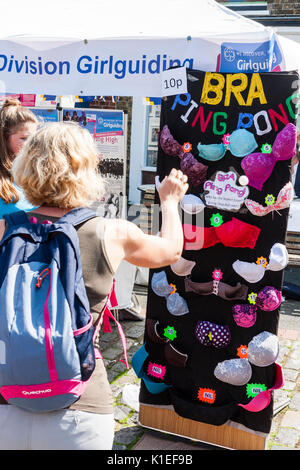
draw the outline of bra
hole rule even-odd
[[[186,292],[193,292],[199,295],[210,295],[214,294],[225,300],[245,300],[247,296],[248,291],[248,287],[239,283],[235,286],[231,286],[228,284],[221,281],[197,282],[192,281],[188,276],[184,280]]]
[[[264,386],[260,388],[260,384],[253,384],[248,384],[247,389],[254,387],[256,389],[262,388],[260,392],[252,398],[248,404],[239,404],[239,406],[251,412],[257,412],[261,411],[266,408],[270,404],[272,395],[271,396],[272,390],[279,389],[283,387],[284,383],[282,368],[279,364],[275,363],[276,371],[276,376],[274,386],[268,389]],[[254,396],[253,395],[250,390],[250,396]]]
[[[193,194],[185,194],[181,200],[180,202],[180,206],[183,211],[188,213],[189,214],[198,214],[204,210],[205,206],[204,202],[199,198],[201,197],[196,196]],[[155,175],[155,185],[157,192],[160,185],[159,175]]]
[[[254,248],[257,240],[260,233],[261,229],[233,217],[232,220],[224,223],[216,227],[200,227],[189,224],[183,224],[184,246],[184,250],[197,250],[211,247],[218,243],[222,243],[225,247],[242,248]]]
[[[197,196],[192,194],[187,194],[181,199],[180,204],[180,206],[183,211],[190,214],[195,214],[199,213],[203,211],[205,207],[205,205],[201,199]],[[155,178],[155,186],[157,190],[158,191],[160,184],[160,180],[158,175],[156,175]]]
[[[257,308],[255,305],[243,304],[237,304],[232,307],[234,321],[235,321],[237,325],[244,328],[248,328],[253,326],[255,324],[257,316]]]
[[[271,249],[269,257],[269,264],[265,258],[261,257],[257,259],[256,263],[251,263],[238,260],[234,262],[232,266],[236,273],[243,277],[247,282],[252,283],[257,283],[264,277],[266,270],[275,271],[279,271],[283,269],[287,266],[288,262],[288,253],[285,245],[279,243],[275,243]],[[260,260],[264,261],[264,264],[261,264]]]
[[[192,194],[186,194],[181,200],[180,202],[180,206],[184,212],[188,213],[189,214],[195,214],[199,213],[203,211],[205,207],[205,205],[201,199],[197,196]]]
[[[176,338],[177,334],[176,330],[171,326],[167,326],[164,330],[164,337],[162,338],[159,334],[157,330],[158,324],[159,326],[159,321],[155,319],[146,319],[146,329],[148,337],[151,341],[157,344],[164,344],[164,355],[167,363],[176,367],[185,367],[188,359],[188,355],[178,350],[171,342]]]
[[[192,270],[196,264],[194,261],[187,260],[182,257],[180,257],[180,259],[175,263],[171,265],[170,266],[170,267],[174,273],[178,276],[186,276],[190,274],[191,274]]]
[[[226,360],[217,364],[214,373],[215,377],[220,380],[229,384],[239,386],[245,385],[251,379],[252,373],[252,368],[250,363],[258,367],[267,367],[275,362],[279,354],[279,342],[277,336],[267,331],[264,331],[253,338],[248,345],[247,352],[247,358]]]
[[[150,356],[146,350],[146,342],[143,346],[136,351],[132,358],[132,367],[134,371],[138,378],[142,379],[148,391],[153,394],[160,394],[172,386],[162,382],[157,382],[150,380],[152,379],[148,376],[152,376],[163,380],[166,372],[166,366],[149,362],[148,365],[147,374],[144,370],[144,365]]]
[[[167,309],[172,315],[176,316],[180,316],[189,313],[188,306],[186,302],[176,291],[176,286],[168,283],[167,277],[165,271],[161,271],[153,274],[151,282],[151,286],[154,293],[159,296],[166,298],[166,303]]]
[[[197,196],[192,194],[187,194],[181,199],[180,204],[180,206],[184,212],[191,214],[196,214],[203,211],[205,207],[205,205],[201,199]],[[158,191],[160,184],[160,180],[158,175],[156,175],[155,178],[155,186],[157,190]]]
[[[270,153],[252,153],[244,157],[241,162],[241,166],[249,180],[248,184],[256,189],[261,190],[265,182],[271,175],[277,161],[282,161],[290,159],[295,155],[296,151],[297,127],[293,124],[289,122],[277,135]]]
[[[197,339],[202,345],[207,346],[213,346],[218,349],[226,347],[230,344],[231,338],[230,328],[226,325],[219,325],[212,323],[208,321],[198,321],[197,325],[196,323],[195,334]]]
[[[243,157],[254,151],[254,149],[258,146],[253,134],[243,128],[233,131],[231,135],[227,134],[223,136],[223,143],[217,144],[210,144],[204,145],[199,143],[197,147],[200,157],[205,159],[209,161],[217,161],[223,158],[228,149],[234,156],[239,157]]]
[[[280,191],[277,197],[276,201],[270,203],[265,207],[254,201],[250,199],[245,199],[245,204],[248,209],[253,215],[260,216],[264,216],[273,211],[276,211],[284,209],[290,206],[290,204],[294,197],[294,191],[293,184],[289,181]],[[273,195],[269,195],[268,195],[265,200],[267,202],[269,196],[270,196],[274,199]]]
[[[160,133],[159,138],[159,144],[162,149],[167,155],[171,156],[175,156],[180,158],[180,167],[183,172],[187,175],[190,183],[194,186],[198,186],[206,180],[208,167],[204,165],[200,162],[189,152],[185,152],[183,148],[173,137],[167,125],[165,125]]]
[[[261,310],[266,311],[274,311],[280,306],[282,298],[281,292],[279,291],[275,288],[271,286],[265,286],[258,294],[255,302],[256,304]]]

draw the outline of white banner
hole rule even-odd
[[[284,56],[276,38],[269,29],[256,35],[255,41],[253,35],[247,39],[241,34],[240,38],[235,36],[234,41],[221,38],[143,39],[90,40],[73,42],[69,41],[51,42],[45,46],[45,42],[28,40],[24,42],[0,40],[0,93],[9,93],[71,95],[83,95],[162,96],[163,71],[173,67],[193,68],[206,71],[239,72],[264,72],[274,70],[286,70]]]

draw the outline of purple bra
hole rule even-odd
[[[271,153],[252,153],[243,158],[241,165],[242,168],[249,181],[249,185],[259,190],[261,190],[265,181],[269,178],[273,171],[276,162],[290,159],[295,155],[296,151],[297,129],[295,125],[289,122],[277,135],[273,145]]]
[[[185,152],[180,144],[175,140],[170,131],[167,125],[165,125],[160,133],[159,138],[159,144],[166,155],[172,156],[179,157],[180,161],[180,167],[183,172],[187,175],[192,186],[198,186],[206,180],[208,167],[200,162],[189,152]]]
[[[228,325],[219,325],[212,323],[208,321],[199,321],[196,326],[195,333],[196,337],[201,344],[207,346],[213,346],[216,348],[222,348],[226,347],[230,343],[231,337],[230,331]]]
[[[273,311],[279,307],[282,299],[281,292],[271,286],[265,286],[258,294],[256,300],[256,304],[261,310],[266,311]]]
[[[233,317],[237,325],[241,327],[248,328],[254,325],[256,321],[257,315],[257,307],[253,305],[245,304],[236,304],[238,305],[234,305],[232,309],[233,313]]]

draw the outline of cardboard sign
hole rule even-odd
[[[203,188],[205,192],[204,197],[207,206],[210,206],[229,211],[238,211],[241,207],[249,194],[249,188],[246,186],[240,186],[236,184],[237,175],[234,171],[226,172],[219,171],[216,175],[214,180],[209,180],[205,181]]]

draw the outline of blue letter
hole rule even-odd
[[[81,61],[85,59],[90,62],[92,61],[92,58],[89,56],[84,56],[80,57],[77,63],[77,70],[81,73],[90,73],[92,69],[92,64],[86,64],[88,63],[83,64],[84,68],[85,69],[81,68]]]
[[[57,66],[55,62],[51,61],[47,61],[49,62],[46,62],[44,68],[46,73],[51,75],[55,74],[57,70]]]
[[[5,55],[1,54],[0,56],[0,60],[2,57],[4,60],[4,64],[3,64],[1,68],[0,66],[0,71],[2,71],[6,68],[7,62],[7,57]]]
[[[252,126],[253,120],[253,115],[249,113],[239,113],[239,117],[237,127],[237,129],[242,128],[248,128]],[[248,120],[249,121],[245,123],[243,122],[246,117]]]
[[[174,110],[177,104],[178,103],[184,106],[187,106],[189,103],[191,99],[191,96],[188,92],[187,94],[181,95],[176,95],[175,99],[172,106],[171,110]],[[179,97],[184,96],[186,99],[184,101]]]
[[[62,75],[64,73],[63,68],[64,65],[66,65],[66,74],[69,74],[70,72],[70,62],[68,61],[59,61],[59,74]]]
[[[126,61],[124,60],[118,60],[115,64],[115,78],[119,79],[123,79],[125,75],[126,71]],[[121,68],[118,66],[121,65]]]

